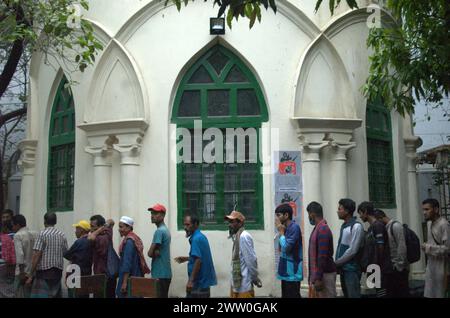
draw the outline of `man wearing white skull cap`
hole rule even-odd
[[[123,239],[119,248],[120,261],[119,268],[119,278],[116,290],[116,294],[119,298],[123,298],[127,297],[127,286],[129,276],[138,277],[144,277],[144,275],[150,273],[150,270],[147,265],[143,253],[143,242],[133,231],[134,221],[131,217],[125,216],[121,216],[119,223],[119,232]]]

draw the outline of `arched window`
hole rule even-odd
[[[369,178],[369,195],[370,201],[374,202],[376,207],[385,208],[395,208],[396,204],[395,199],[395,189],[393,161],[392,142],[392,130],[389,110],[384,106],[380,97],[373,102],[367,104],[366,120],[367,147]]]
[[[74,102],[71,90],[65,77],[64,77],[59,85],[53,104],[50,122],[49,137],[49,150],[48,171],[47,194],[47,207],[49,211],[69,211],[73,210],[74,176],[75,154],[75,113]]]
[[[191,147],[185,147],[177,155],[185,157],[177,166],[178,222],[178,227],[182,229],[182,217],[187,214],[196,214],[200,217],[203,227],[209,229],[226,229],[223,216],[236,208],[246,216],[246,228],[264,229],[261,163],[259,157],[259,130],[261,123],[267,121],[268,115],[266,104],[260,87],[253,74],[238,57],[222,46],[217,45],[204,54],[186,73],[181,82],[175,98],[171,122],[177,124],[177,128],[185,128],[191,137],[189,141],[180,138],[177,142],[183,141]],[[196,120],[201,121],[203,142],[194,143],[194,124]],[[208,161],[202,154],[209,149],[212,139],[215,143],[215,148],[211,153],[217,157],[214,162]],[[213,131],[222,136],[207,138],[209,128],[218,128]],[[199,157],[193,155],[197,150]]]

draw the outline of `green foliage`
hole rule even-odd
[[[251,29],[254,25],[255,21],[261,22],[261,7],[264,7],[267,11],[270,7],[276,14],[277,9],[275,0],[212,0],[214,6],[217,5],[219,6],[217,17],[221,17],[225,15],[227,24],[231,30],[232,26],[232,22],[233,18],[238,22],[239,17],[249,18],[249,26]],[[167,5],[170,1],[177,6],[178,11],[180,11],[182,3],[186,6],[190,0],[166,0],[165,4]],[[203,0],[206,2],[207,0]]]
[[[450,86],[450,2],[446,0],[412,1],[403,0],[388,0],[386,6],[398,24],[371,29],[367,41],[368,47],[373,50],[369,76],[363,90],[368,99],[373,99],[376,95],[381,95],[390,109],[396,109],[401,115],[414,112],[414,96],[429,103],[442,103],[443,97],[449,94]]]
[[[75,63],[74,68],[83,71],[89,65],[95,62],[95,56],[102,47],[99,41],[94,37],[93,28],[90,22],[80,19],[81,9],[88,10],[88,0],[67,0],[47,1],[25,0],[6,0],[0,2],[0,42],[7,45],[19,40],[23,40],[24,45],[28,47],[33,51],[41,51],[48,55],[63,60],[66,65]]]

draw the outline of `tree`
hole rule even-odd
[[[388,27],[371,29],[367,41],[368,47],[372,49],[373,53],[370,58],[371,62],[369,76],[364,87],[364,93],[370,100],[378,95],[382,96],[387,106],[396,110],[402,115],[414,112],[415,101],[414,97],[429,103],[442,103],[443,98],[449,95],[450,85],[450,2],[446,0],[413,1],[403,0],[387,0],[386,7],[398,23]]]
[[[95,61],[95,55],[102,47],[93,34],[92,25],[87,21],[80,18],[80,9],[79,5],[88,10],[87,0],[69,0],[47,1],[25,0],[2,0],[0,4],[0,42],[8,53],[6,59],[2,63],[2,68],[0,76],[0,99],[2,98],[13,77],[24,50],[29,49],[33,52],[40,51],[44,53],[47,62],[50,55],[63,62],[70,72],[78,69],[83,72],[87,66]],[[0,116],[0,128],[8,121],[26,113],[26,107],[10,113],[5,113]]]
[[[11,138],[15,140],[13,136],[19,127],[27,111],[25,102],[27,93],[26,89],[28,74],[23,77],[25,83],[18,83],[13,79],[21,72],[20,63],[27,56],[26,52],[42,52],[48,64],[51,56],[64,65],[66,71],[70,73],[79,70],[83,72],[86,67],[95,62],[95,56],[103,47],[93,34],[93,27],[88,21],[81,19],[81,8],[88,11],[88,0],[60,0],[56,1],[18,0],[2,0],[0,4],[0,99],[2,103],[0,110],[0,129],[2,140],[0,146],[0,210],[4,209],[3,193],[4,175],[3,170],[5,162],[16,152],[12,149],[8,150],[12,144]],[[5,99],[11,100],[11,95],[17,93],[17,85],[25,84],[25,91],[20,91],[22,95],[14,105],[18,105],[22,107],[11,107],[11,103],[5,103]]]
[[[0,187],[0,193],[4,194],[0,196],[0,209],[6,205],[4,201],[8,196],[9,189],[8,184],[9,179],[15,171],[20,152],[18,148],[19,141],[24,138],[25,130],[25,114],[21,114],[6,122],[0,129],[0,174],[1,178]],[[28,71],[31,54],[30,50],[25,49],[18,64],[16,71],[0,103],[0,115],[5,113],[9,115],[17,113],[16,111],[25,108],[28,93],[29,73]],[[9,53],[6,49],[0,46],[0,61],[6,60],[5,55]]]

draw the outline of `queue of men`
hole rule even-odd
[[[134,219],[123,215],[118,222],[118,231],[122,239],[117,254],[113,246],[113,230],[115,222],[94,214],[89,221],[81,220],[74,225],[76,241],[69,247],[64,233],[56,228],[57,218],[55,213],[49,212],[44,215],[44,229],[38,233],[28,230],[24,215],[14,215],[11,210],[4,210],[1,219],[0,262],[0,297],[41,298],[62,298],[62,279],[64,274],[64,258],[80,269],[80,275],[106,274],[106,297],[129,298],[129,277],[143,277],[147,274],[158,280],[158,296],[168,298],[172,278],[170,245],[172,237],[164,221],[167,210],[162,204],[156,204],[148,209],[152,222],[156,227],[147,256],[151,258],[150,268],[145,260],[143,240],[134,232]],[[361,298],[361,277],[364,272],[370,273],[375,264],[381,275],[376,283],[376,296],[382,298],[410,297],[408,282],[410,264],[420,259],[420,249],[425,253],[427,260],[424,296],[431,298],[444,298],[448,287],[450,240],[449,222],[439,214],[439,202],[433,198],[422,201],[423,216],[427,222],[428,235],[425,242],[420,245],[416,235],[405,225],[389,217],[370,202],[363,202],[358,205],[352,199],[344,198],[338,201],[337,215],[342,222],[335,254],[333,234],[328,225],[321,204],[317,202],[310,202],[306,208],[309,224],[313,229],[308,240],[308,298],[333,298],[337,296],[336,279],[339,274],[341,287],[345,298]],[[279,254],[276,277],[281,281],[281,297],[286,298],[301,298],[301,284],[304,278],[303,247],[301,228],[293,218],[293,210],[290,204],[284,203],[275,208],[276,242]],[[252,235],[245,228],[245,217],[241,212],[233,211],[223,219],[228,222],[229,236],[232,240],[230,270],[230,298],[255,298],[255,287],[262,287]],[[200,218],[196,215],[186,215],[183,220],[184,229],[190,245],[189,256],[178,256],[173,259],[179,264],[187,263],[186,298],[210,298],[212,287],[218,284],[212,254],[208,239],[200,229]],[[362,223],[356,220],[355,211],[359,214]],[[369,226],[366,232],[363,223],[367,222]]]

